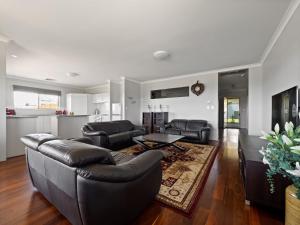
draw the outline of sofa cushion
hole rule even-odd
[[[59,138],[51,134],[43,133],[39,134],[30,134],[23,137],[21,137],[21,141],[28,147],[34,150],[38,150],[36,149],[42,144],[48,141],[59,139]]]
[[[187,120],[181,119],[175,119],[173,120],[172,120],[170,124],[172,128],[183,130],[187,129],[186,128]]]
[[[181,130],[179,129],[169,128],[171,129],[166,129],[165,132],[166,134],[170,134],[179,135],[181,134]]]
[[[109,135],[114,134],[119,132],[119,128],[118,124],[115,124],[111,122],[96,122],[92,123],[88,123],[88,126],[92,128],[95,131],[103,131],[107,133]]]
[[[183,131],[182,130],[181,135],[188,137],[193,137],[198,138],[199,136],[199,132],[197,131]]]
[[[188,120],[187,123],[186,127],[186,131],[200,131],[201,129],[202,128],[207,126],[207,121],[205,120]]]
[[[131,133],[129,130],[128,132],[124,132],[115,134],[109,136],[109,145],[115,146],[116,145],[124,143],[129,143],[127,142],[131,141],[131,137],[130,133]]]
[[[113,121],[112,124],[113,126],[117,126],[119,130],[119,132],[121,132],[132,131],[134,128],[134,126],[130,121],[126,120],[121,120],[119,121]]]
[[[45,155],[49,157],[59,161],[69,166],[74,167],[84,166],[93,163],[107,164],[114,165],[115,161],[111,155],[109,150],[91,145],[70,140],[52,140],[54,141],[49,141],[39,146],[39,151]]]

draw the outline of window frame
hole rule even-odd
[[[44,89],[37,88],[24,86],[13,85],[13,98],[14,108],[20,109],[24,109],[43,110],[56,110],[60,108],[61,104],[61,91]],[[15,103],[15,92],[17,92],[32,93],[37,95],[37,106],[35,107],[26,107],[25,105],[23,106],[17,106]],[[41,95],[49,95],[56,96],[57,98],[57,107],[55,108],[44,108],[40,107],[41,103]]]

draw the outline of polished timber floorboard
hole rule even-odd
[[[244,194],[238,166],[237,140],[238,130],[229,129],[224,131],[223,143],[217,156],[209,175],[205,186],[193,213],[189,218],[168,208],[162,206],[156,202],[149,206],[141,216],[136,221],[133,225],[214,225],[274,225],[283,224],[283,220],[279,213],[271,212],[266,209],[253,206],[246,206],[244,203]],[[25,162],[25,158],[22,156],[9,159],[8,161],[0,163],[0,224],[22,224],[39,225],[70,224],[44,197],[32,188],[26,168]]]

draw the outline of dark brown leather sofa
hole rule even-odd
[[[83,136],[88,137],[92,139],[95,145],[113,150],[118,150],[122,148],[126,147],[132,144],[132,138],[138,136],[145,134],[145,130],[143,127],[134,125],[130,121],[126,120],[119,120],[121,121],[101,122],[87,123],[82,129]]]
[[[162,127],[161,129],[161,133],[180,135],[185,136],[184,140],[197,143],[206,144],[208,143],[210,134],[210,126],[206,120],[191,120],[179,119],[175,119],[170,122]]]
[[[134,158],[131,156],[125,157],[120,157],[118,152],[112,152],[106,149],[72,140],[61,140],[49,134],[33,134],[20,138],[26,147],[25,149],[28,168],[31,180],[35,188],[39,191],[74,225],[120,225],[131,224],[136,217],[152,202],[159,190],[162,177],[160,161],[163,156],[160,151],[148,151]],[[79,141],[85,141],[80,138]]]

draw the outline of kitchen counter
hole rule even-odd
[[[26,115],[28,116],[24,115],[25,116],[18,115],[15,115],[11,116],[6,116],[7,119],[24,118],[36,118],[39,116],[33,115]]]
[[[15,115],[11,116],[7,116],[6,124],[7,134],[7,143],[6,141],[7,149],[7,158],[13,157],[15,156],[24,155],[24,145],[21,143],[20,138],[28,134],[35,133],[51,133],[62,138],[73,138],[82,137],[82,133],[81,130],[82,126],[88,123],[89,115],[73,115],[75,116],[67,115]]]
[[[5,117],[10,118],[36,118],[40,116],[50,116],[65,117],[78,117],[91,116],[89,115],[55,115],[49,114],[51,115],[8,115]]]

